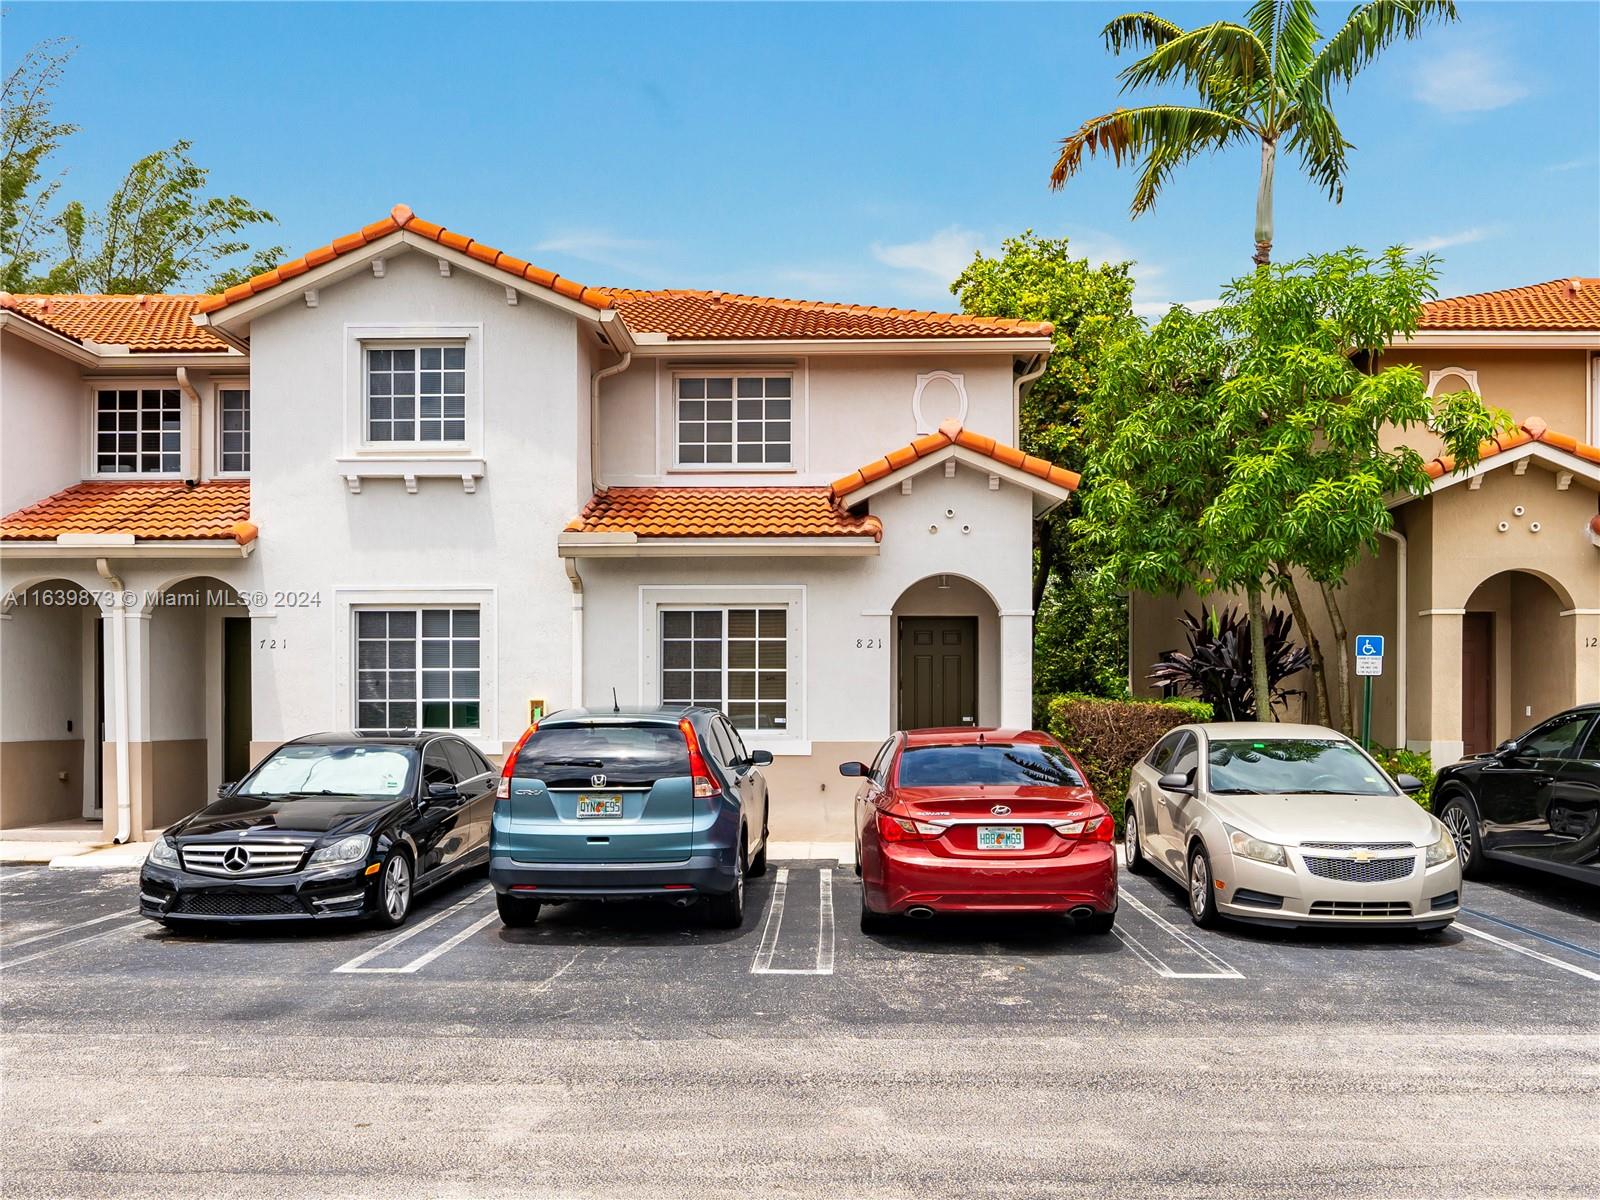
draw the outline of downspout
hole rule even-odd
[[[113,655],[113,697],[115,708],[115,775],[117,791],[117,822],[114,843],[124,844],[130,840],[132,819],[130,747],[129,738],[125,611],[122,605],[123,581],[112,572],[107,559],[99,558],[96,562],[96,570],[112,589],[116,598],[112,625]]]
[[[589,445],[590,496],[599,491],[597,461],[599,441],[598,428],[600,384],[605,379],[626,370],[630,366],[633,354],[631,350],[622,353],[620,360],[610,366],[598,369],[591,374]],[[581,584],[577,588],[581,596]]]
[[[1408,693],[1407,623],[1408,571],[1408,543],[1404,535],[1392,529],[1381,531],[1396,543],[1397,560],[1396,573],[1396,691],[1396,748],[1407,749],[1408,717],[1407,711]]]
[[[1041,377],[1048,365],[1048,354],[1040,353],[1034,357],[1028,370],[1014,379],[1013,388],[1013,407],[1012,420],[1013,436],[1020,437],[1020,417],[1021,395],[1023,386]]]
[[[578,569],[577,559],[567,556],[563,561],[572,589],[572,705],[580,708],[583,704],[583,674],[584,618],[584,584]]]
[[[189,398],[191,414],[190,426],[191,458],[192,469],[188,477],[195,482],[203,481],[201,421],[201,403],[198,391],[190,380],[186,367],[178,366],[176,370],[176,380],[181,391]]]

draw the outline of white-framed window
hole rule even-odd
[[[478,607],[363,607],[352,610],[355,642],[355,725],[363,732],[421,729],[474,733],[483,728],[482,689],[482,614]]]
[[[139,387],[95,388],[93,462],[94,474],[152,474],[179,475],[182,470],[182,395],[176,387]]]
[[[250,392],[248,388],[220,387],[217,394],[218,428],[218,470],[223,473],[247,473],[251,470]]]
[[[370,345],[365,348],[365,441],[372,445],[411,444],[435,445],[464,444],[467,440],[466,346],[459,343],[408,345]]]
[[[794,466],[794,376],[790,371],[714,372],[681,372],[674,376],[675,465],[680,468],[722,470],[756,470]]]
[[[722,710],[740,731],[784,731],[788,724],[788,610],[781,607],[697,607],[689,608],[664,608],[659,611],[661,677],[660,693],[663,703],[704,705]]]

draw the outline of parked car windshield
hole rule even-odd
[[[255,796],[298,794],[322,794],[364,796],[387,798],[408,794],[413,786],[417,754],[407,747],[371,745],[290,745],[280,748],[240,785],[234,795]]]
[[[526,741],[518,757],[515,776],[541,780],[547,788],[648,787],[661,778],[686,777],[690,772],[686,737],[676,725],[606,723],[590,725],[566,725],[541,727]],[[596,776],[604,776],[604,783],[595,783]]]
[[[1245,740],[1212,740],[1209,752],[1210,792],[1217,794],[1289,794],[1394,795],[1394,790],[1385,776],[1353,745],[1342,740],[1321,739]]]
[[[942,787],[951,785],[1077,787],[1086,786],[1084,779],[1065,752],[1055,746],[1039,744],[965,743],[953,745],[909,747],[901,753],[896,781],[900,787]]]

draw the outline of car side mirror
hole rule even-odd
[[[224,782],[218,786],[216,794],[219,799],[226,799],[231,797],[237,786],[237,781],[232,782]]]
[[[846,777],[863,777],[869,774],[870,769],[862,762],[846,762],[839,765],[839,773]]]
[[[1174,793],[1193,795],[1195,790],[1189,776],[1183,773],[1168,773],[1161,776],[1158,781],[1158,786],[1161,790]]]
[[[461,794],[457,785],[449,783],[434,783],[427,785],[425,799],[430,802],[440,802],[453,801],[461,799]]]
[[[1394,778],[1397,785],[1406,795],[1413,795],[1421,791],[1424,786],[1423,782],[1415,776],[1408,773],[1400,773]]]
[[[1515,739],[1504,741],[1497,746],[1493,752],[1493,757],[1504,761],[1518,759],[1521,755],[1521,747]]]
[[[750,752],[747,762],[749,766],[764,766],[771,765],[775,759],[771,751],[765,750],[755,750]]]

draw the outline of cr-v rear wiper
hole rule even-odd
[[[544,760],[547,766],[578,766],[600,768],[605,765],[603,761],[597,759],[577,758],[551,758]]]

